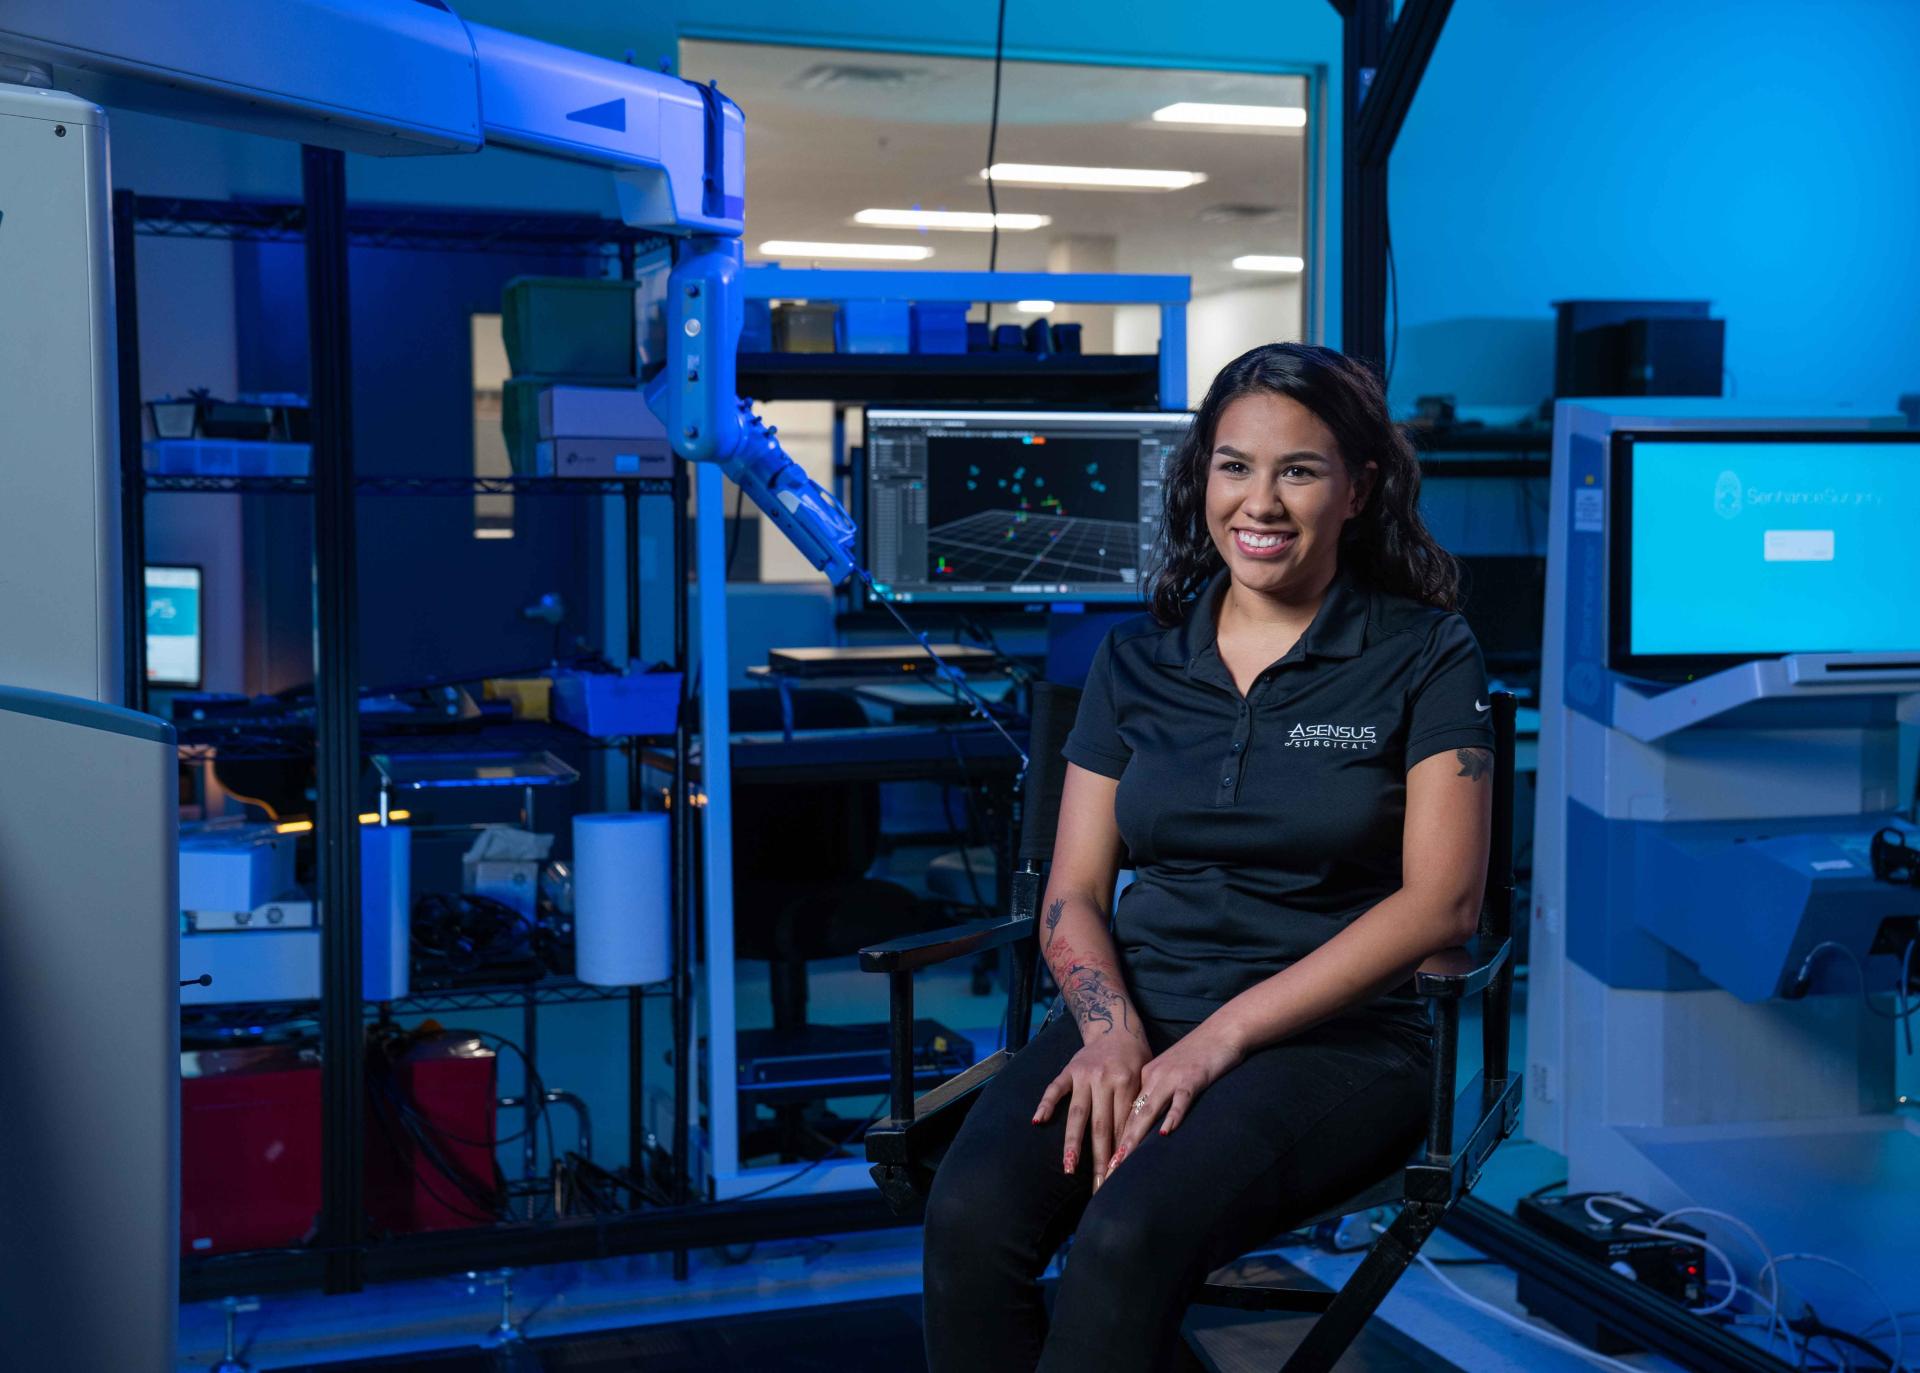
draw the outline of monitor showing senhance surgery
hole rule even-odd
[[[1613,469],[1613,661],[1618,668],[1668,661],[1754,658],[1801,652],[1920,652],[1920,534],[1920,432],[1859,431],[1816,433],[1641,433],[1616,436]]]
[[[863,529],[877,590],[897,601],[1139,600],[1146,561],[1160,518],[1163,467],[1187,431],[1191,416],[1184,412],[983,411],[872,409],[866,413]]]

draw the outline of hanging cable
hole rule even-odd
[[[986,168],[986,179],[990,210],[990,234],[989,273],[996,272],[1000,228],[998,220],[997,185],[991,169],[996,165],[996,157],[1004,55],[1004,37],[1007,0],[998,0],[992,98]],[[991,344],[992,314],[993,302],[985,303],[985,320]]]

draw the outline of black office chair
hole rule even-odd
[[[1319,1373],[1334,1366],[1445,1216],[1472,1189],[1487,1158],[1517,1125],[1522,1076],[1508,1070],[1512,973],[1511,960],[1514,696],[1496,692],[1491,700],[1496,752],[1491,847],[1479,935],[1471,945],[1437,953],[1416,970],[1414,988],[1430,1002],[1436,1035],[1427,1139],[1404,1166],[1322,1213],[1295,1222],[1302,1228],[1387,1205],[1402,1208],[1339,1292],[1206,1281],[1194,1292],[1194,1302],[1247,1310],[1319,1313],[1319,1319],[1284,1365],[1283,1373]],[[863,970],[888,974],[890,991],[891,1115],[868,1130],[865,1146],[875,1179],[894,1212],[908,1219],[920,1214],[936,1167],[982,1087],[1028,1040],[1037,945],[1035,918],[1055,831],[1066,766],[1058,752],[1071,728],[1080,692],[1050,683],[1037,683],[1034,692],[1019,864],[1013,878],[1013,911],[1009,917],[875,944],[860,951]],[[1011,948],[1015,967],[1009,990],[1008,1049],[991,1055],[915,1100],[911,1070],[914,971],[1002,944]],[[1460,1002],[1475,994],[1483,999],[1483,1069],[1463,1088],[1456,1087]]]
[[[773,1032],[744,1035],[745,1042],[777,1051],[803,1052],[820,1037],[809,1024],[809,962],[849,956],[874,941],[927,930],[952,918],[899,883],[866,876],[880,849],[880,797],[878,783],[857,781],[760,785],[738,771],[733,778],[733,867],[736,957],[769,962]],[[785,722],[798,729],[857,728],[868,723],[856,700],[839,691],[791,689],[784,704],[773,689],[748,689],[729,693],[730,724],[740,731],[778,731]],[[775,1105],[773,1129],[749,1131],[742,1153],[811,1158],[832,1150],[851,1122],[810,1118],[806,1102],[791,1100]]]

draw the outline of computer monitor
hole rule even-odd
[[[875,409],[865,413],[865,457],[860,516],[869,567],[882,594],[900,601],[999,602],[1138,601],[1161,513],[1162,473],[1191,422],[1187,412],[1077,412],[1054,410]]]
[[[1604,513],[1610,524],[1610,664],[1616,671],[1659,680],[1682,680],[1754,659],[1803,652],[1920,652],[1920,542],[1913,519],[1920,506],[1920,432],[1865,431],[1619,432],[1612,438],[1610,499]],[[1584,510],[1575,491],[1574,528],[1603,516],[1599,500]]]
[[[203,672],[202,568],[196,566],[147,564],[145,571],[147,681],[151,686],[200,689]]]

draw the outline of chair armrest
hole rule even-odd
[[[1477,994],[1485,989],[1510,956],[1511,940],[1504,940],[1494,947],[1484,941],[1476,940],[1467,945],[1443,950],[1426,959],[1414,973],[1415,991],[1419,996],[1436,999],[1458,999]]]
[[[859,967],[866,972],[891,973],[928,967],[979,951],[1014,943],[1033,934],[1036,921],[1030,916],[1023,915],[1001,920],[986,920],[898,938],[862,948],[859,953]]]

